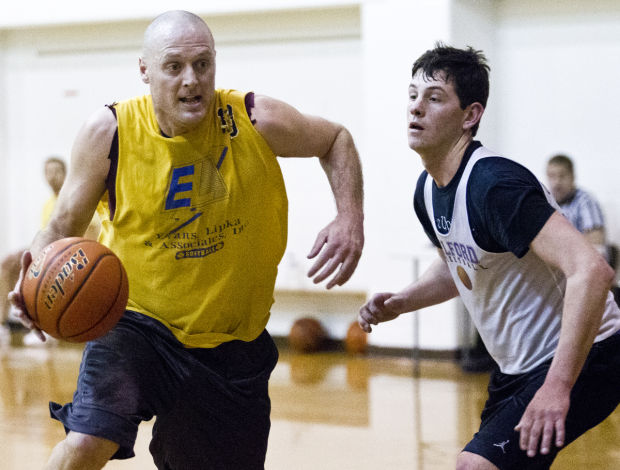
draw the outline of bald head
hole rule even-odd
[[[185,11],[169,11],[157,17],[147,28],[144,35],[143,54],[139,61],[140,73],[143,82],[149,85],[155,115],[161,131],[170,137],[186,133],[196,128],[206,119],[211,119],[214,113],[215,79],[215,51],[212,33],[204,21],[196,15]]]
[[[144,33],[142,55],[143,60],[148,60],[169,41],[173,36],[181,31],[186,31],[190,30],[204,36],[204,40],[214,49],[214,42],[212,34],[207,24],[198,16],[190,12],[182,10],[172,10],[164,13],[158,16],[149,24]]]

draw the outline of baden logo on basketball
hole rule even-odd
[[[128,301],[128,278],[121,261],[111,249],[95,241],[79,237],[71,237],[57,240],[49,244],[28,270],[28,273],[21,284],[21,293],[27,313],[37,327],[56,338],[72,342],[84,342],[100,337],[112,329],[123,315]]]
[[[78,250],[71,254],[69,259],[65,264],[60,267],[56,276],[49,289],[44,301],[44,305],[51,310],[58,295],[64,296],[65,292],[63,286],[66,280],[73,280],[74,276],[74,269],[80,270],[84,268],[89,262],[88,258],[84,252],[80,247]]]
[[[457,273],[459,278],[463,284],[468,290],[472,290],[472,283],[467,273],[463,267],[459,266],[457,266]]]

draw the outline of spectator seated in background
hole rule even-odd
[[[576,186],[574,166],[572,160],[564,154],[557,154],[550,158],[547,164],[547,177],[551,192],[558,203],[562,212],[568,219],[597,249],[605,258],[613,269],[617,272],[618,256],[618,249],[616,245],[609,243],[606,239],[605,219],[599,203],[592,195]],[[620,304],[620,290],[615,280],[612,290],[616,302]]]
[[[567,155],[557,154],[548,160],[547,169],[547,176],[551,192],[559,205],[563,214],[567,217],[574,227],[582,233],[604,254],[606,253],[604,248],[606,244],[605,221],[600,205],[592,195],[581,189],[576,187],[575,182],[574,166],[572,161]]]

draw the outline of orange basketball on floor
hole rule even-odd
[[[300,318],[294,322],[289,333],[289,344],[292,349],[297,352],[315,352],[322,348],[327,337],[326,331],[318,320],[314,318],[307,317],[305,318]]]
[[[367,348],[367,333],[362,330],[357,321],[353,321],[349,326],[345,340],[345,348],[349,353],[358,354],[365,353]]]
[[[79,237],[72,237],[54,241],[42,250],[39,256],[29,266],[21,287],[21,293],[28,313],[37,327],[56,338],[72,342],[84,342],[100,337],[106,333],[116,324],[123,314],[128,300],[128,281],[126,273],[119,258],[107,247],[93,240]]]

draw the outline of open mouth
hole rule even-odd
[[[180,100],[182,103],[189,104],[196,104],[200,103],[202,98],[198,95],[199,96],[189,96],[180,98]]]
[[[418,130],[423,130],[423,127],[417,123],[411,122],[409,124],[409,129]]]

